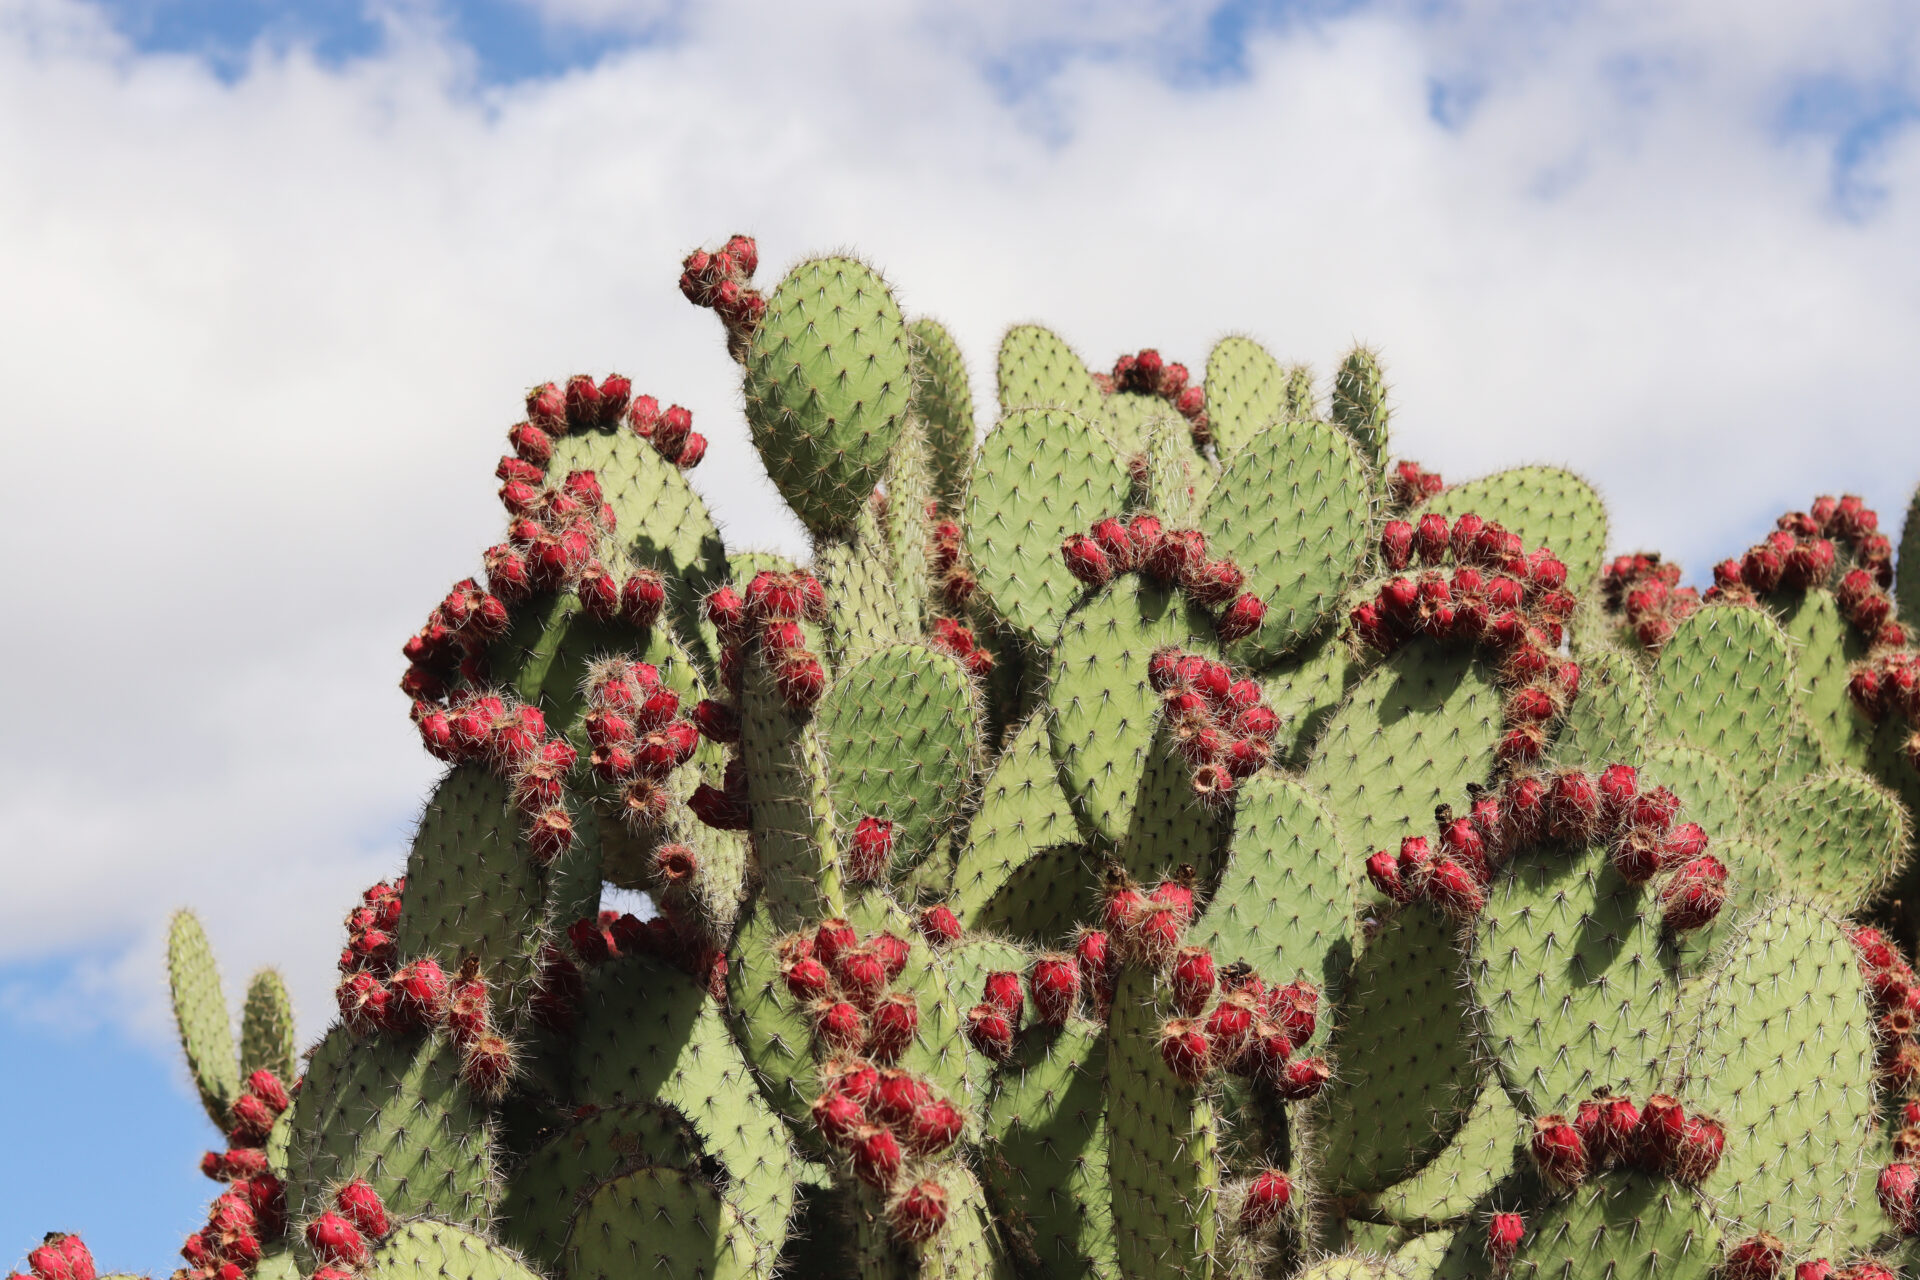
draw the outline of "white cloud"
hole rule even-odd
[[[490,469],[525,384],[578,369],[623,368],[645,389],[693,408],[714,449],[697,478],[736,543],[798,545],[749,452],[717,326],[673,291],[684,248],[743,229],[759,235],[770,271],[810,250],[853,243],[888,269],[907,305],[953,324],[988,402],[996,337],[1008,322],[1044,317],[1098,362],[1150,342],[1198,367],[1215,335],[1240,329],[1324,368],[1357,336],[1383,345],[1398,389],[1400,450],[1458,477],[1520,460],[1564,460],[1597,478],[1614,502],[1617,543],[1663,545],[1693,564],[1745,545],[1773,510],[1824,489],[1858,489],[1894,519],[1920,469],[1909,353],[1917,346],[1913,140],[1897,134],[1875,163],[1889,198],[1862,222],[1832,212],[1830,152],[1818,137],[1775,138],[1786,87],[1808,73],[1885,79],[1914,41],[1897,5],[1858,5],[1854,21],[1797,6],[1609,5],[1549,23],[1474,4],[1434,21],[1390,13],[1298,25],[1251,41],[1242,78],[1176,88],[1158,73],[1201,44],[1200,25],[1169,6],[1083,7],[1036,31],[1029,6],[983,13],[700,5],[672,40],[551,81],[476,90],[472,60],[427,26],[398,24],[386,54],[335,68],[266,47],[228,84],[187,58],[140,56],[67,0],[6,0],[0,22],[0,336],[11,535],[8,713],[0,749],[6,899],[20,904],[0,957],[91,950],[126,987],[114,1014],[157,1026],[160,925],[176,902],[199,905],[231,970],[283,962],[315,1027],[324,1016],[339,919],[357,888],[400,865],[407,819],[432,778],[394,690],[400,641],[498,530]],[[1018,93],[999,90],[980,68],[1012,43],[1099,47]],[[1480,95],[1456,131],[1427,114],[1433,77],[1471,77]],[[565,0],[577,21],[608,10],[594,0]]]

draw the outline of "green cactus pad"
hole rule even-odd
[[[241,1089],[231,1018],[210,943],[195,914],[183,909],[173,916],[169,927],[168,966],[171,1001],[178,1034],[204,1110],[217,1129],[224,1133],[230,1126],[229,1110]]]
[[[538,1280],[537,1274],[515,1254],[477,1233],[451,1223],[423,1219],[402,1223],[375,1247],[362,1275],[368,1280]]]
[[[668,589],[668,615],[676,632],[687,638],[702,637],[710,647],[714,641],[700,609],[701,597],[728,577],[729,565],[722,539],[703,500],[691,487],[684,472],[661,457],[649,442],[634,435],[623,420],[616,428],[573,430],[555,437],[547,474],[556,482],[575,469],[592,470],[615,517],[615,529],[603,538],[600,552],[616,575],[624,567],[620,562],[655,568],[665,576]]]
[[[337,1186],[356,1177],[366,1178],[395,1217],[429,1216],[477,1228],[489,1222],[498,1197],[491,1124],[484,1104],[459,1080],[459,1050],[441,1035],[357,1039],[337,1025],[321,1040],[293,1102],[286,1196],[294,1220],[332,1208],[329,1198]]]
[[[489,662],[495,674],[520,698],[541,708],[551,731],[565,734],[584,755],[591,749],[584,732],[586,678],[593,662],[615,655],[656,665],[664,682],[691,703],[705,694],[694,660],[665,626],[638,631],[622,622],[604,623],[587,616],[575,594],[566,591],[517,610],[507,633],[489,649]]]
[[[1653,739],[1689,745],[1713,754],[1729,769],[1743,791],[1752,794],[1771,779],[1788,746],[1788,723],[1782,712],[1793,705],[1797,682],[1787,637],[1764,610],[1743,606],[1708,605],[1681,622],[1662,649],[1655,670]]]
[[[1582,593],[1597,579],[1606,545],[1608,524],[1604,503],[1589,483],[1572,473],[1558,468],[1532,466],[1512,469],[1447,488],[1422,508],[1452,518],[1470,511],[1519,535],[1529,551],[1544,544],[1567,566],[1567,589]]]
[[[1125,392],[1106,397],[1104,427],[1116,450],[1122,455],[1130,458],[1148,453],[1155,437],[1180,444],[1189,458],[1194,457],[1190,429],[1170,403],[1158,396]]]
[[[1057,335],[1038,325],[1017,325],[1007,331],[999,349],[997,373],[999,406],[1002,417],[1028,407],[1062,407],[1090,422],[1102,421],[1106,416],[1105,399],[1080,357]]]
[[[893,1234],[877,1196],[862,1189],[860,1208],[854,1213],[853,1248],[855,1257],[849,1280],[1012,1280],[997,1246],[997,1235],[984,1189],[964,1163],[949,1161],[927,1171],[946,1193],[947,1221],[932,1239],[918,1245],[902,1243]]]
[[[777,1251],[755,1235],[734,1197],[742,1189],[736,1178],[727,1192],[697,1172],[651,1165],[611,1178],[595,1189],[577,1212],[565,1249],[563,1274],[571,1280],[618,1280],[638,1276],[661,1280],[758,1280],[771,1274]]]
[[[1715,1271],[1721,1256],[1720,1234],[1708,1210],[1696,1195],[1676,1183],[1639,1173],[1609,1172],[1589,1180],[1571,1195],[1548,1204],[1539,1214],[1528,1214],[1527,1233],[1510,1273],[1517,1280],[1568,1280],[1590,1276],[1621,1280],[1703,1280]]]
[[[1910,500],[1903,523],[1895,569],[1894,594],[1899,620],[1911,628],[1920,629],[1920,489],[1917,489]]]
[[[745,663],[740,700],[742,735],[740,752],[750,805],[755,860],[764,884],[762,900],[782,930],[841,911],[843,898],[837,856],[838,835],[829,785],[829,765],[815,724],[794,714],[783,699],[763,658],[755,655]]]
[[[252,1272],[252,1280],[300,1280],[301,1274],[298,1258],[292,1248],[284,1244],[277,1248],[269,1246]],[[145,1280],[130,1273],[102,1275],[101,1280]]]
[[[278,970],[262,969],[254,974],[249,984],[242,1015],[239,1068],[242,1079],[261,1069],[270,1071],[284,1083],[290,1084],[298,1077],[295,1017],[290,997]]]
[[[1726,1148],[1716,1171],[1701,1187],[1735,1238],[1765,1230],[1808,1253],[1843,1252],[1835,1235],[1855,1194],[1873,1195],[1872,1174],[1860,1185],[1874,1113],[1875,1055],[1872,1012],[1845,923],[1808,899],[1782,898],[1753,917],[1712,976],[1695,1023],[1680,1096],[1691,1108],[1719,1119],[1726,1129]]]
[[[1140,779],[1126,838],[1112,857],[1135,879],[1148,885],[1173,876],[1182,866],[1193,867],[1200,883],[1212,883],[1225,863],[1231,831],[1231,808],[1203,805],[1193,793],[1192,768],[1179,754],[1164,726],[1152,740]]]
[[[1740,838],[1727,841],[1715,839],[1710,850],[1729,868],[1728,897],[1721,911],[1709,925],[1669,940],[1685,979],[1693,979],[1715,963],[1719,947],[1746,927],[1748,917],[1783,891],[1804,892],[1786,880],[1772,851],[1748,839]]]
[[[1231,559],[1245,574],[1246,590],[1263,599],[1268,609],[1261,630],[1235,646],[1235,654],[1255,665],[1267,665],[1294,650],[1310,634],[1326,625],[1338,600],[1365,568],[1372,528],[1371,476],[1359,450],[1343,432],[1322,423],[1291,422],[1272,426],[1243,444],[1227,463],[1200,521],[1211,555]]]
[[[954,999],[963,1008],[970,1008],[984,998],[985,976],[992,971],[1010,971],[1025,975],[1031,960],[1026,949],[1017,943],[988,935],[975,934],[947,947],[943,953],[948,983]]]
[[[1383,469],[1388,458],[1390,410],[1387,403],[1388,392],[1376,352],[1362,346],[1354,349],[1342,362],[1335,374],[1331,405],[1331,421],[1350,436],[1375,470]]]
[[[835,811],[849,839],[853,825],[866,816],[893,822],[895,868],[912,868],[928,855],[967,795],[978,736],[973,684],[954,657],[922,645],[901,644],[871,652],[837,677],[820,705],[818,724],[829,762],[829,783]]]
[[[1651,712],[1646,681],[1639,664],[1618,649],[1595,647],[1578,650],[1575,655],[1581,670],[1580,691],[1572,702],[1552,750],[1552,759],[1560,765],[1596,769],[1613,762],[1637,761],[1641,756]]]
[[[1142,454],[1145,460],[1145,483],[1143,492],[1138,473],[1133,474],[1136,503],[1157,515],[1170,528],[1192,527],[1215,483],[1215,472],[1203,457],[1196,453],[1189,425],[1179,415],[1170,413],[1149,421],[1145,430]]]
[[[1367,669],[1367,661],[1356,654],[1346,635],[1338,628],[1330,629],[1260,676],[1266,702],[1281,720],[1282,730],[1276,741],[1276,760],[1284,766],[1303,766],[1325,725]]]
[[[1290,420],[1323,420],[1315,390],[1313,369],[1308,365],[1303,363],[1291,366],[1287,372],[1286,401],[1285,416]]]
[[[957,857],[949,905],[964,924],[972,924],[979,912],[999,895],[1011,876],[1043,849],[1078,839],[1078,831],[1058,779],[1051,753],[1046,712],[1042,711],[1028,718],[1002,752],[982,788],[979,803]]]
[[[1712,839],[1727,838],[1742,832],[1748,823],[1741,785],[1721,758],[1709,752],[1679,745],[1668,744],[1652,747],[1639,765],[1639,785],[1643,790],[1664,785],[1682,801],[1681,820],[1699,823]]]
[[[824,630],[826,652],[822,655],[829,669],[840,670],[872,651],[905,640],[918,633],[917,603],[898,599],[892,560],[876,515],[869,510],[860,516],[855,537],[816,540],[814,563],[828,599],[829,618]],[[916,615],[909,624],[909,613]]]
[[[1909,853],[1910,824],[1899,797],[1855,769],[1843,769],[1815,776],[1791,788],[1775,788],[1764,794],[1754,824],[1775,854],[1791,888],[1829,901],[1835,910],[1848,913],[1859,909],[1896,875]]]
[[[395,939],[403,961],[433,956],[451,973],[470,955],[480,958],[483,973],[494,987],[496,1004],[518,1012],[528,997],[544,932],[537,924],[547,919],[548,879],[522,838],[520,819],[511,805],[508,784],[483,766],[462,764],[447,771],[424,810],[409,854],[407,891]],[[582,856],[577,846],[563,857]]]
[[[1215,1273],[1215,1208],[1221,1180],[1212,1108],[1203,1090],[1184,1084],[1169,1071],[1159,1050],[1160,1028],[1167,1015],[1154,973],[1130,964],[1121,971],[1108,1021],[1107,1113],[1110,1180],[1115,1256],[1120,1272],[1131,1280],[1204,1280]]]
[[[1875,728],[1848,696],[1847,687],[1853,665],[1866,657],[1869,642],[1843,618],[1831,592],[1821,589],[1803,593],[1782,593],[1782,597],[1769,599],[1794,647],[1795,669],[1799,677],[1799,702],[1820,745],[1830,759],[1858,768],[1868,768]]]
[[[693,1127],[706,1151],[718,1158],[732,1178],[739,1211],[757,1239],[772,1242],[776,1251],[791,1205],[794,1161],[784,1126],[765,1101],[746,1062],[729,1034],[722,1008],[700,985],[681,971],[643,956],[601,965],[590,977],[579,1010],[574,1055],[575,1097],[602,1105],[624,1102],[656,1102],[677,1108]]]
[[[925,424],[934,493],[943,510],[954,510],[970,469],[975,441],[975,420],[970,381],[962,353],[946,329],[937,321],[922,316],[909,324],[909,337],[915,362],[916,380],[912,407]]]
[[[1205,376],[1206,409],[1220,457],[1228,458],[1273,421],[1289,419],[1289,373],[1253,339],[1236,335],[1220,339],[1208,357]]]
[[[1326,725],[1305,775],[1307,786],[1318,790],[1336,819],[1348,859],[1359,864],[1375,849],[1395,850],[1406,834],[1432,835],[1437,804],[1464,805],[1469,782],[1484,782],[1494,770],[1494,749],[1501,733],[1501,696],[1480,663],[1462,651],[1444,651],[1416,641],[1368,673]]]
[[[808,1110],[820,1088],[811,1049],[811,1029],[806,1016],[784,989],[777,946],[787,929],[775,922],[764,901],[742,921],[729,950],[727,1016],[740,1052],[751,1063],[769,1105],[787,1120],[795,1135],[811,1149],[821,1150]]]
[[[925,606],[931,590],[929,560],[932,526],[927,512],[936,492],[925,423],[915,418],[903,434],[883,478],[884,504],[875,514],[888,550],[888,561],[892,568],[894,597],[885,603],[885,613],[898,617],[898,624],[908,637],[917,636],[923,631]]]
[[[997,893],[974,912],[969,927],[1000,932],[1033,944],[1049,946],[1063,943],[1077,924],[1091,918],[1097,909],[1099,891],[1103,879],[1104,863],[1097,863],[1080,844],[1058,844],[1038,851],[1012,872]]]
[[[1144,773],[1152,757],[1161,701],[1146,681],[1148,660],[1160,646],[1175,645],[1204,653],[1212,651],[1210,620],[1181,596],[1131,575],[1117,580],[1066,621],[1055,649],[1048,692],[1052,749],[1062,785],[1084,831],[1115,845],[1129,829]]]
[[[573,1215],[588,1192],[618,1172],[641,1165],[694,1169],[704,1152],[697,1134],[677,1110],[656,1103],[634,1102],[599,1110],[553,1135],[513,1171],[499,1218],[504,1238],[549,1270],[559,1264]]]
[[[817,535],[850,529],[875,486],[907,416],[913,382],[907,329],[884,281],[869,266],[849,258],[835,257],[805,261],[788,274],[771,297],[747,353],[743,396],[753,439],[771,478],[797,516]]]
[[[1468,967],[1474,1001],[1480,1009],[1485,1048],[1497,1058],[1501,1078],[1520,1111],[1530,1117],[1571,1112],[1575,1102],[1603,1086],[1642,1097],[1656,1080],[1674,1020],[1678,978],[1675,959],[1659,938],[1659,906],[1651,886],[1634,888],[1618,877],[1604,842],[1576,852],[1553,847],[1522,850],[1496,875],[1474,936]]]
[[[1067,535],[1083,532],[1099,519],[1121,514],[1127,500],[1127,473],[1111,443],[1091,421],[1060,409],[1021,409],[1008,414],[984,439],[975,462],[965,506],[965,552],[979,580],[979,589],[998,617],[1028,642],[1043,647],[1051,643],[1069,609],[1081,598],[1084,589],[1068,570],[1060,550]]]
[[[1232,854],[1215,892],[1190,933],[1189,942],[1209,948],[1221,964],[1244,959],[1270,984],[1305,978],[1318,985],[1331,999],[1338,995],[1353,952],[1354,865],[1344,858],[1331,815],[1308,789],[1290,777],[1262,773],[1248,780],[1240,794],[1233,815]]]
[[[1000,1071],[985,1130],[990,1141],[982,1150],[982,1172],[1005,1217],[1008,1236],[1024,1257],[1048,1277],[1111,1277],[1116,1276],[1105,1127],[1106,1039],[1101,1024],[1077,1017],[1058,1029],[1035,1025],[1023,1033],[1012,1060]]]
[[[1427,1280],[1435,1275],[1453,1245],[1456,1233],[1454,1228],[1418,1234],[1394,1251],[1393,1261],[1419,1280]]]
[[[1403,1223],[1438,1223],[1458,1220],[1527,1159],[1523,1139],[1528,1126],[1497,1079],[1486,1080],[1466,1120],[1441,1152],[1415,1174],[1377,1194],[1374,1202],[1395,1221]]]
[[[1338,1075],[1326,1092],[1323,1175],[1340,1192],[1373,1193],[1394,1185],[1438,1155],[1464,1123],[1479,1090],[1480,1072],[1471,1030],[1470,1011],[1458,971],[1457,926],[1422,902],[1399,909],[1381,928],[1356,961],[1339,1012],[1330,1050]]]
[[[1296,1280],[1415,1280],[1416,1273],[1391,1257],[1365,1252],[1349,1252],[1322,1258],[1296,1274]]]

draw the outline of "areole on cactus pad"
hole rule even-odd
[[[997,357],[998,414],[978,423],[966,361],[937,320],[902,314],[883,275],[849,256],[806,260],[762,292],[757,244],[740,235],[683,261],[679,289],[721,319],[755,447],[815,542],[806,564],[726,546],[689,475],[707,451],[690,413],[613,374],[536,385],[496,467],[506,531],[405,642],[402,684],[425,749],[446,763],[406,862],[348,912],[337,1021],[303,1058],[278,978],[254,980],[237,1043],[206,939],[189,914],[175,919],[169,968],[186,1060],[222,1140],[201,1166],[223,1188],[182,1248],[184,1280],[679,1277],[1735,1277],[1920,1277],[1920,1012],[1912,809],[1920,794],[1920,660],[1909,645],[1920,538],[1911,513],[1900,552],[1858,498],[1816,498],[1695,587],[1654,552],[1606,557],[1606,510],[1579,476],[1533,465],[1458,484],[1389,453],[1391,410],[1380,356],[1357,348],[1322,381],[1235,335],[1192,366],[1145,347],[1097,372],[1044,327],[1009,329]],[[25,1260],[34,1280],[95,1280],[85,1245],[57,1232]],[[646,918],[600,909],[606,885],[647,894]]]

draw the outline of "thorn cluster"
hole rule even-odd
[[[1437,842],[1418,835],[1404,838],[1397,856],[1380,849],[1365,862],[1368,878],[1379,891],[1399,904],[1423,898],[1452,918],[1470,922],[1484,909],[1493,875],[1512,853],[1547,839],[1580,848],[1599,840],[1608,843],[1612,868],[1630,885],[1643,886],[1665,871],[1671,876],[1659,892],[1665,928],[1674,935],[1702,927],[1714,920],[1726,900],[1727,868],[1709,852],[1707,834],[1695,823],[1674,824],[1681,802],[1664,786],[1641,791],[1634,767],[1614,764],[1596,775],[1572,769],[1549,774],[1521,774],[1508,779],[1501,791],[1475,790],[1468,815],[1456,817],[1448,805],[1436,810]]]
[[[1641,646],[1656,653],[1674,633],[1679,623],[1698,610],[1702,602],[1696,588],[1679,586],[1682,569],[1677,562],[1663,561],[1658,552],[1642,552],[1617,557],[1603,569],[1602,588],[1605,605],[1613,611],[1624,611],[1626,622]]]
[[[1203,804],[1220,805],[1229,802],[1237,783],[1257,773],[1271,762],[1281,721],[1264,699],[1262,687],[1253,679],[1234,680],[1228,666],[1172,645],[1154,651],[1148,662],[1149,686],[1162,696],[1161,716],[1171,744],[1190,769],[1193,793]]]
[[[750,283],[758,265],[757,244],[752,237],[736,234],[720,249],[711,253],[696,248],[683,259],[679,287],[684,296],[697,306],[714,309],[726,328],[729,354],[742,364],[752,337],[765,314],[766,300]]]
[[[1139,572],[1160,586],[1180,589],[1195,605],[1215,611],[1215,633],[1224,644],[1252,635],[1263,623],[1268,608],[1258,595],[1242,590],[1246,575],[1229,558],[1208,558],[1206,536],[1198,530],[1165,530],[1158,518],[1142,512],[1126,520],[1110,517],[1097,521],[1087,533],[1069,536],[1060,549],[1069,571],[1081,582],[1097,590],[1122,573]]]
[[[1725,1129],[1718,1120],[1703,1114],[1690,1114],[1672,1096],[1655,1094],[1638,1109],[1630,1098],[1602,1091],[1580,1104],[1571,1123],[1563,1114],[1548,1114],[1535,1119],[1529,1150],[1546,1183],[1560,1190],[1571,1190],[1595,1172],[1612,1167],[1630,1168],[1668,1177],[1691,1187],[1704,1182],[1717,1167],[1725,1145]]]
[[[1205,406],[1204,387],[1197,383],[1190,383],[1190,372],[1184,365],[1166,361],[1156,349],[1143,349],[1137,353],[1119,356],[1110,374],[1094,374],[1094,380],[1104,394],[1131,393],[1153,396],[1166,400],[1187,422],[1195,447],[1205,448],[1213,438]]]
[[[1389,496],[1391,505],[1398,510],[1409,510],[1444,491],[1445,486],[1440,473],[1424,471],[1418,463],[1410,460],[1401,460],[1395,464],[1389,477]]]

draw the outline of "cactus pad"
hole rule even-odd
[[[1002,891],[1009,878],[1044,848],[1078,839],[1078,831],[1059,783],[1051,751],[1045,710],[1032,715],[1017,731],[987,777],[964,843],[957,857],[950,906],[964,923],[971,921]]]
[[[1843,769],[1813,777],[1791,788],[1776,788],[1765,794],[1753,824],[1777,856],[1780,867],[1793,889],[1826,899],[1840,912],[1856,911],[1897,874],[1909,851],[1910,822],[1898,797],[1857,770]]]
[[[1743,791],[1752,793],[1772,778],[1788,746],[1788,723],[1781,711],[1793,705],[1796,680],[1787,637],[1768,615],[1759,609],[1737,606],[1707,606],[1682,621],[1662,649],[1655,672],[1653,737],[1708,751],[1730,770]]]
[[[1379,1193],[1373,1201],[1397,1223],[1438,1223],[1458,1220],[1525,1160],[1524,1135],[1529,1128],[1496,1078],[1486,1081],[1466,1119],[1443,1150],[1416,1173]]]
[[[571,1280],[617,1280],[621,1277],[642,1276],[664,1280],[758,1280],[771,1274],[775,1252],[754,1238],[730,1192],[696,1172],[651,1165],[611,1178],[592,1191],[577,1213],[565,1250],[564,1273]]]
[[[262,969],[250,981],[242,1015],[239,1066],[241,1079],[263,1069],[273,1072],[282,1082],[290,1083],[298,1077],[295,1019],[290,997],[279,973],[272,969]]]
[[[1725,1125],[1726,1152],[1703,1188],[1734,1237],[1765,1230],[1809,1253],[1844,1252],[1834,1234],[1856,1194],[1872,1195],[1872,1172],[1861,1178],[1874,1108],[1874,1042],[1869,1004],[1846,925],[1810,901],[1785,897],[1756,915],[1731,946],[1704,995],[1687,1058],[1684,1100]]]
[[[1127,474],[1112,445],[1092,421],[1059,409],[1024,409],[1010,413],[985,437],[976,459],[966,502],[965,549],[982,591],[1000,619],[1030,643],[1050,645],[1067,611],[1084,593],[1060,554],[1062,541],[1104,517],[1120,514],[1127,499]]]
[[[915,362],[916,380],[912,404],[924,425],[930,456],[934,496],[944,511],[954,509],[970,469],[975,441],[975,418],[970,382],[963,356],[950,334],[939,322],[922,316],[909,324],[909,338]]]
[[[1574,1103],[1602,1086],[1637,1096],[1653,1091],[1674,1020],[1678,980],[1675,958],[1660,940],[1658,903],[1651,889],[1630,887],[1615,871],[1604,843],[1570,853],[1555,846],[1523,850],[1496,876],[1478,924],[1468,965],[1474,999],[1481,1011],[1485,1046],[1497,1059],[1501,1077],[1519,1109],[1528,1116],[1571,1112]]]
[[[1580,689],[1570,706],[1553,750],[1553,760],[1565,766],[1597,769],[1612,761],[1640,759],[1651,712],[1646,681],[1638,664],[1624,653],[1613,648],[1587,648],[1576,654],[1581,670]]]
[[[169,927],[168,966],[172,1007],[180,1040],[204,1110],[217,1128],[224,1131],[230,1122],[228,1112],[240,1092],[240,1080],[230,1014],[210,944],[196,916],[184,910],[174,914]]]
[[[1667,743],[1650,749],[1639,769],[1641,787],[1665,786],[1682,801],[1682,820],[1697,822],[1713,837],[1732,836],[1747,826],[1747,813],[1740,784],[1720,757],[1704,750]]]
[[[1246,588],[1268,606],[1263,626],[1236,649],[1258,666],[1273,662],[1297,647],[1306,636],[1328,622],[1335,603],[1364,568],[1372,521],[1370,472],[1352,442],[1338,430],[1320,423],[1294,422],[1272,426],[1242,445],[1228,462],[1209,499],[1200,523],[1210,554],[1231,559],[1246,575]]]
[[[1273,421],[1289,419],[1288,373],[1268,352],[1252,339],[1236,335],[1220,339],[1208,357],[1205,379],[1207,413],[1221,458],[1227,458]]]
[[[1800,680],[1799,701],[1815,736],[1829,758],[1859,768],[1867,768],[1875,726],[1855,706],[1846,690],[1852,666],[1868,655],[1868,640],[1843,618],[1832,594],[1822,588],[1800,594],[1786,593],[1778,608],[1782,626],[1794,646],[1795,668]]]
[[[369,1280],[537,1280],[537,1275],[512,1252],[465,1228],[449,1223],[423,1219],[401,1224],[374,1249],[363,1273]]]
[[[880,818],[893,822],[894,866],[912,867],[929,853],[967,794],[977,741],[973,685],[953,657],[921,645],[901,644],[872,652],[839,675],[819,707],[819,728],[829,761],[829,783],[837,817],[848,830],[862,817]]]
[[[1092,423],[1105,419],[1105,399],[1080,357],[1053,332],[1037,325],[1017,325],[1007,331],[999,348],[997,376],[1000,411],[1003,416],[1028,407],[1062,407]]]
[[[1549,1205],[1537,1218],[1529,1217],[1527,1234],[1512,1268],[1512,1276],[1529,1280],[1561,1280],[1590,1275],[1640,1280],[1703,1280],[1717,1269],[1721,1253],[1720,1236],[1707,1209],[1693,1193],[1672,1182],[1637,1173],[1605,1173],[1585,1183],[1570,1196]]]
[[[1604,504],[1589,483],[1572,473],[1558,468],[1531,466],[1516,468],[1449,487],[1421,508],[1452,518],[1470,511],[1519,535],[1528,549],[1547,545],[1566,566],[1568,589],[1577,593],[1585,590],[1598,576],[1607,538],[1608,523]]]
[[[1390,413],[1384,376],[1376,353],[1365,347],[1356,347],[1344,360],[1335,374],[1331,406],[1331,421],[1349,436],[1375,469],[1384,468],[1388,455]]]
[[[1276,758],[1284,765],[1298,766],[1304,764],[1323,728],[1368,667],[1339,629],[1330,628],[1319,638],[1309,641],[1303,648],[1264,672],[1260,678],[1266,701],[1280,719],[1282,728],[1276,742]]]
[[[1328,1090],[1324,1129],[1325,1177],[1342,1192],[1376,1193],[1408,1176],[1440,1152],[1464,1122],[1478,1092],[1479,1074],[1453,938],[1458,927],[1423,902],[1400,908],[1367,945],[1356,963],[1342,1000],[1331,1049],[1339,1074]]]

